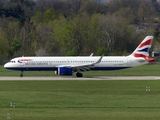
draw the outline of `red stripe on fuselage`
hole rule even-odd
[[[21,59],[18,61],[23,62],[28,62],[33,60],[31,59]]]

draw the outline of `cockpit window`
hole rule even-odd
[[[10,61],[10,63],[15,63],[15,61]]]

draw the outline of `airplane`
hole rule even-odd
[[[90,56],[86,56],[66,57],[57,57],[59,56],[53,57],[23,57],[25,56],[15,58],[11,60],[7,63],[4,66],[4,68],[12,70],[17,70],[21,71],[20,77],[23,77],[23,71],[55,71],[55,74],[60,75],[64,75],[69,76],[73,75],[74,72],[78,72],[76,74],[77,77],[83,77],[83,75],[81,72],[85,71],[96,70],[118,70],[127,68],[131,68],[133,67],[142,65],[154,62],[155,60],[155,58],[149,57],[149,52],[152,44],[153,38],[153,36],[147,36],[139,45],[134,51],[133,53],[127,56],[93,56],[93,52]]]

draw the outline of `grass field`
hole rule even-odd
[[[126,69],[122,70],[112,71],[95,71],[83,72],[83,75],[86,76],[160,76],[160,63],[155,63],[157,64],[151,64],[140,66],[133,68]],[[37,72],[33,71],[24,71],[24,76],[55,76],[55,72],[53,71],[40,71],[42,72],[36,71]],[[3,69],[5,68],[2,66],[0,66],[0,76],[18,76],[20,75],[20,71],[15,71]],[[75,77],[75,72],[74,75]]]
[[[152,120],[160,120],[160,81],[133,81],[126,81],[0,81],[0,120],[7,120],[7,113],[11,114],[11,120]],[[16,108],[10,107],[10,102],[15,103]],[[150,87],[151,92],[146,92],[146,87]]]
[[[152,120],[160,120],[160,81],[152,81],[154,80],[146,81],[135,81],[129,80],[127,81],[0,81],[0,120],[7,120],[7,114],[9,113],[11,117],[10,120]],[[97,71],[83,72],[84,76],[148,76],[160,76],[160,65],[157,63],[133,68],[116,71],[103,71],[101,72]],[[24,72],[24,76],[55,76],[54,71],[47,71],[45,72]],[[0,76],[19,76],[20,72],[18,71],[12,71],[4,69],[3,66],[0,66]],[[15,103],[15,108],[11,107],[10,104],[11,102]],[[146,87],[150,87],[150,92],[146,91]]]

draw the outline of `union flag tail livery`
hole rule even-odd
[[[136,58],[143,58],[143,59],[148,61],[149,62],[154,62],[155,60],[155,58],[153,58],[149,57],[149,54],[153,39],[153,36],[147,36],[139,45],[132,54],[132,56],[134,56]]]
[[[78,77],[82,77],[83,76],[82,72],[84,71],[95,70],[117,70],[135,67],[136,66],[138,66],[150,63],[155,61],[155,58],[151,58],[149,57],[149,53],[153,39],[153,36],[147,36],[140,44],[131,55],[127,56],[93,56],[93,54],[91,54],[90,56],[86,56],[68,57],[64,56],[40,57],[20,57],[14,58],[4,65],[5,68],[8,69],[13,70],[17,70],[21,71],[21,72],[20,76],[23,77],[23,71],[56,71],[54,72],[58,75],[64,75],[68,76],[74,74],[72,73],[77,72],[76,76]]]
[[[137,58],[141,57],[145,59],[149,56],[149,53],[153,39],[153,36],[147,36],[140,44],[132,54],[133,56]]]

